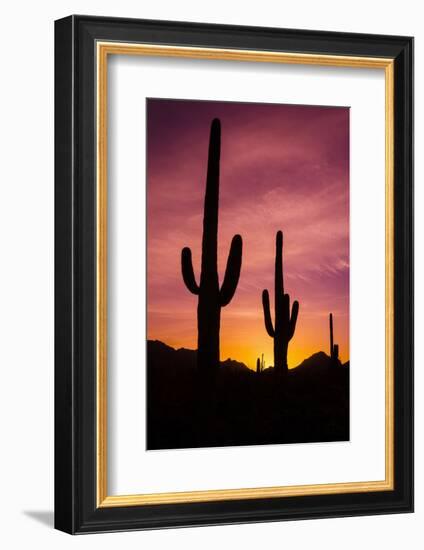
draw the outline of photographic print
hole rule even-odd
[[[161,99],[149,98],[146,105],[147,125],[147,450],[207,447],[349,441],[349,107],[340,107]]]
[[[72,534],[413,512],[413,37],[71,15],[55,22],[55,528]]]

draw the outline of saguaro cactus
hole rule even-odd
[[[333,366],[337,366],[339,362],[339,348],[338,344],[334,344],[333,341],[333,317],[332,313],[329,314],[330,336],[330,354],[331,362]]]
[[[260,358],[257,358],[256,365],[256,373],[259,374],[260,374],[261,370],[261,362]]]
[[[262,298],[265,326],[269,335],[274,341],[274,368],[281,373],[288,373],[287,357],[288,345],[294,334],[298,315],[299,307],[298,301],[294,301],[292,307],[290,315],[290,295],[284,293],[283,262],[283,233],[279,230],[276,235],[275,277],[275,303],[274,326],[272,322],[270,308],[270,302],[268,290],[263,290]]]
[[[256,363],[256,373],[259,374],[265,369],[264,353],[263,355],[263,352],[260,359],[258,356]]]
[[[211,124],[204,208],[200,284],[197,284],[193,270],[191,249],[187,247],[183,248],[181,256],[182,274],[184,282],[190,292],[198,296],[197,318],[198,322],[198,345],[197,360],[198,368],[203,372],[211,372],[218,368],[220,359],[219,342],[221,308],[229,304],[233,297],[239,280],[242,258],[242,239],[240,235],[235,235],[232,240],[223,282],[220,288],[217,265],[218,219],[221,134],[221,127],[219,119],[214,119]]]

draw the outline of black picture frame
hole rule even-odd
[[[142,529],[240,523],[408,512],[413,511],[413,39],[409,37],[357,34],[141,20],[73,15],[55,22],[55,527],[71,534]],[[96,44],[99,40],[281,52],[388,58],[394,60],[394,419],[394,490],[386,491],[136,506],[98,507],[96,496],[96,209],[96,107],[94,90],[96,85]]]

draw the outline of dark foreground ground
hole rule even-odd
[[[196,360],[196,351],[183,349],[176,350],[158,341],[148,341],[147,354],[147,446],[148,450],[159,449],[314,442],[337,441],[349,440],[349,364],[332,367],[329,357],[323,352],[316,353],[290,372],[286,378],[280,379],[271,367],[258,374],[247,368],[244,364],[229,360],[222,362],[215,384],[207,384],[197,379]]]

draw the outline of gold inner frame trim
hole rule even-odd
[[[380,58],[273,52],[262,51],[172,46],[98,41],[96,45],[97,75],[96,97],[97,101],[97,236],[97,339],[96,343],[97,377],[97,507],[113,507],[264,498],[385,491],[394,490],[394,288],[394,68],[394,59]],[[386,282],[385,347],[385,479],[373,481],[233,489],[109,496],[107,492],[107,64],[109,55],[132,55],[255,62],[380,69],[385,70],[385,213],[386,217],[385,238],[385,274]]]

